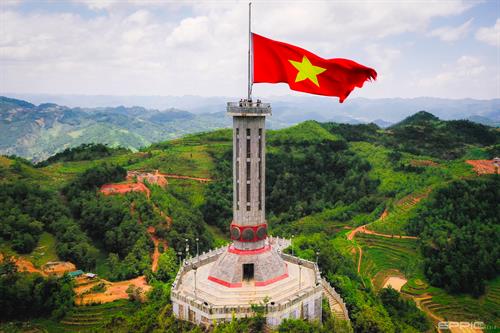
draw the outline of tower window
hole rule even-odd
[[[250,130],[251,129],[247,129],[247,135],[248,133],[246,144],[246,157],[249,158],[251,157],[251,142],[250,135],[248,134]]]
[[[246,197],[247,207],[247,211],[251,210],[250,209],[251,191],[251,184],[246,184]]]
[[[236,209],[239,210],[239,202],[240,198],[239,191],[239,183],[236,183]]]
[[[258,157],[261,158],[262,156],[262,128],[259,128],[259,142],[258,153]]]
[[[249,180],[251,179],[251,164],[248,160],[246,163],[246,179]]]
[[[261,182],[259,182],[259,186],[258,203],[258,209],[261,210],[262,210],[262,187]]]
[[[239,144],[239,128],[236,128],[236,158],[239,158],[239,153],[240,149]]]

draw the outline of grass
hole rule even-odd
[[[46,263],[50,261],[58,261],[59,259],[56,253],[56,248],[55,250],[56,243],[56,239],[51,233],[43,232],[40,237],[39,241],[35,250],[26,257],[28,259],[37,267],[39,267]]]
[[[0,242],[0,252],[6,255],[11,256],[21,257],[33,263],[34,267],[40,268],[44,264],[50,261],[59,261],[55,248],[56,244],[56,240],[54,236],[47,232],[43,232],[41,235],[36,247],[31,253],[27,254],[20,254],[13,250],[10,246],[9,242]]]
[[[173,146],[163,150],[156,150],[148,151],[152,156],[127,166],[128,169],[158,170],[163,173],[183,175],[197,177],[210,177],[210,172],[213,167],[212,161],[207,151],[206,146]]]
[[[275,142],[299,142],[303,144],[304,142],[311,143],[315,143],[327,140],[328,141],[336,141],[341,140],[340,136],[333,134],[323,127],[316,121],[306,121],[296,125],[283,129],[275,131],[271,130],[267,132],[267,139],[270,143]]]
[[[386,194],[400,198],[411,193],[421,191],[427,188],[441,183],[445,181],[467,176],[472,176],[473,174],[470,168],[461,160],[439,162],[439,166],[433,166],[425,167],[421,173],[394,170],[394,166],[389,159],[388,154],[392,151],[382,146],[366,142],[350,142],[351,149],[364,159],[368,160],[372,167],[369,173],[371,178],[380,180],[379,191]],[[437,160],[435,159],[403,153],[402,162],[405,163],[415,159],[424,159]]]
[[[403,153],[399,163],[406,165],[415,160],[430,160],[438,165],[422,167],[420,173],[394,169],[396,165],[389,160],[390,149],[374,144],[366,142],[350,142],[351,149],[371,164],[372,168],[369,172],[370,177],[381,181],[378,189],[383,195],[394,198],[386,203],[390,215],[384,220],[373,219],[374,223],[370,224],[370,229],[382,233],[406,235],[405,227],[413,215],[416,204],[416,199],[425,197],[432,190],[446,182],[456,179],[475,176],[470,167],[462,160],[446,161],[428,157]]]
[[[294,222],[293,223],[293,230],[297,233],[311,234],[324,231],[328,234],[333,234],[345,226],[350,225],[351,219],[351,206],[342,206],[344,205],[330,209],[326,209],[318,213],[306,216]]]
[[[190,204],[193,208],[198,208],[202,206],[205,202],[205,189],[207,185],[206,183],[202,183],[194,180],[184,179],[169,179],[168,190],[174,193],[178,193],[185,196],[188,200]]]

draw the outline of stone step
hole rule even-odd
[[[328,300],[330,307],[331,310],[334,316],[339,319],[346,320],[348,319],[345,314],[341,305],[337,300],[330,292],[327,288],[322,288],[324,289],[324,293]]]

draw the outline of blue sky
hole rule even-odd
[[[17,1],[3,0],[0,5],[0,93],[30,93],[112,95],[190,95],[243,97],[246,90],[247,2],[235,1],[52,1]],[[500,1],[253,1],[253,31],[268,37],[298,45],[326,58],[348,58],[377,69],[380,79],[353,92],[351,96],[378,98],[430,96],[448,98],[500,98]],[[257,84],[254,88],[256,96],[285,95],[301,95],[289,90],[286,85]]]

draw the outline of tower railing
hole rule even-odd
[[[243,100],[239,102],[227,102],[227,111],[229,114],[236,115],[269,115],[272,113],[271,104],[269,103],[263,103],[259,101],[253,101]]]

